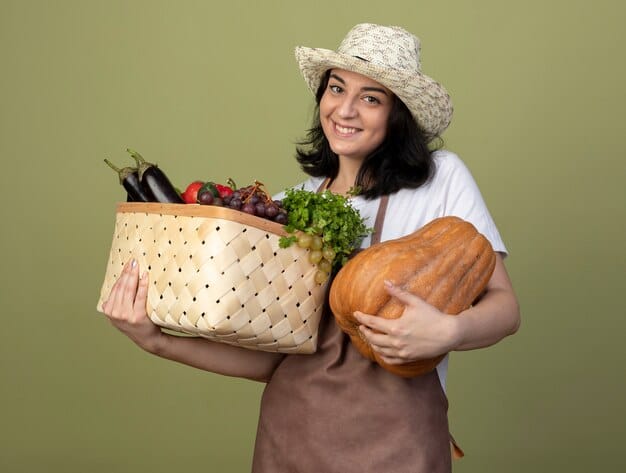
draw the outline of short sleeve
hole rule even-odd
[[[430,184],[434,192],[438,192],[441,203],[441,211],[443,215],[457,216],[473,224],[490,242],[495,251],[507,255],[508,253],[500,234],[490,213],[476,182],[468,168],[456,154],[449,152],[435,154],[435,161],[437,165],[437,171],[433,180]]]

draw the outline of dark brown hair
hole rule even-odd
[[[438,137],[428,142],[423,132],[404,103],[395,96],[390,113],[386,136],[380,146],[366,157],[357,175],[355,186],[360,189],[360,194],[369,199],[396,192],[403,188],[416,188],[427,182],[433,173],[434,165],[431,153],[442,145],[442,140]],[[324,75],[316,93],[316,105],[312,128],[308,130],[305,138],[297,143],[296,158],[304,172],[311,176],[336,178],[339,167],[338,156],[332,151],[322,128],[319,115],[319,106],[321,99],[327,88],[330,74],[330,69]]]

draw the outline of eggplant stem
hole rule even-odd
[[[110,167],[117,172],[121,172],[121,169],[116,166],[112,163],[106,158],[104,158],[104,162]]]
[[[146,170],[152,166],[156,167],[156,165],[152,163],[147,162],[138,152],[131,149],[127,147],[127,151],[135,161],[137,165],[137,170],[140,180],[143,180],[143,175]]]
[[[141,154],[136,151],[129,148],[127,148],[127,152],[135,159],[142,163],[146,162],[144,158],[141,155]]]
[[[119,179],[121,185],[124,181],[129,175],[134,173],[138,169],[129,167],[122,168],[119,168],[112,163],[106,158],[104,158],[105,163],[115,171],[117,172]]]

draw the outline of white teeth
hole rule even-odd
[[[343,127],[337,124],[336,123],[336,128],[340,133],[349,134],[355,133],[357,131],[356,128],[353,128]]]

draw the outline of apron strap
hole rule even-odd
[[[330,178],[327,177],[321,182],[316,192],[316,193],[320,193],[326,190],[328,183],[329,185]]]
[[[375,221],[373,233],[371,239],[371,245],[375,244],[380,243],[385,216],[388,204],[389,197],[390,196],[386,195],[381,196],[379,205]]]
[[[457,460],[462,458],[466,455],[462,449],[458,444],[452,435],[451,433],[450,435],[450,440],[451,454],[453,459]]]

